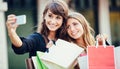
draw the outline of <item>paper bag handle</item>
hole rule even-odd
[[[102,34],[100,34],[100,37],[102,37],[103,45],[105,49],[106,47],[106,45],[105,40]],[[96,48],[99,46],[98,37],[96,40]]]

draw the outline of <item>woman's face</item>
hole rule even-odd
[[[45,16],[46,25],[50,31],[54,31],[58,30],[61,26],[63,22],[63,17],[59,15],[54,14],[49,10],[48,10]]]
[[[84,31],[83,32],[83,28],[80,22],[77,20],[73,18],[69,18],[67,21],[67,32],[70,37],[74,39],[78,39],[82,36]]]

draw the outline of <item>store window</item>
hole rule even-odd
[[[118,46],[120,46],[120,31],[119,33],[120,25],[120,0],[110,0],[110,19],[111,31],[112,41],[113,45]]]

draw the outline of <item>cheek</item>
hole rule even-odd
[[[84,32],[83,27],[81,27],[81,31]]]
[[[49,18],[46,17],[45,20],[47,23],[49,20]]]
[[[64,26],[63,25],[62,21],[60,26]]]
[[[69,30],[68,32],[67,30],[67,34],[70,36],[71,35]]]
[[[61,20],[59,21],[58,22],[61,27],[63,23],[63,20]]]
[[[46,22],[50,21],[50,18],[46,15],[44,18]]]
[[[84,31],[82,25],[80,25],[76,27],[78,29],[82,31]]]
[[[80,30],[80,34],[83,35],[84,33],[84,31],[82,27]]]

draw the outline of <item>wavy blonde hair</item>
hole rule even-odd
[[[84,31],[83,36],[82,36],[86,46],[85,45],[85,49],[88,45],[95,45],[95,40],[94,35],[95,33],[91,26],[89,24],[85,17],[81,14],[77,12],[71,12],[68,16],[67,20],[71,18],[73,18],[79,21],[79,24],[80,22],[82,26]],[[67,30],[66,25],[64,26],[66,31],[64,35],[65,35],[67,39],[64,39],[70,41],[77,43],[76,42],[76,40],[72,38],[67,34]],[[64,37],[64,36],[63,35],[63,37]],[[67,36],[68,36],[68,37],[67,38]]]

